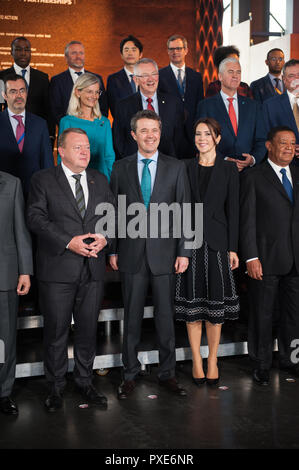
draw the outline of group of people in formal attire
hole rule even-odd
[[[174,35],[167,40],[168,66],[160,69],[152,58],[143,58],[143,44],[131,34],[120,42],[120,53],[125,67],[108,77],[106,89],[101,75],[84,69],[85,53],[82,42],[72,41],[64,47],[68,69],[49,80],[46,74],[30,66],[31,46],[28,38],[18,37],[10,44],[14,66],[0,72],[6,106],[0,114],[0,234],[2,259],[0,269],[0,338],[5,345],[5,361],[0,367],[0,410],[7,414],[18,414],[18,407],[11,395],[15,376],[18,296],[28,294],[31,275],[37,280],[40,312],[44,318],[44,369],[49,391],[44,406],[51,413],[62,407],[68,367],[68,336],[72,315],[74,319],[74,381],[87,403],[107,409],[107,398],[93,386],[93,364],[96,352],[98,317],[103,297],[106,264],[120,272],[124,310],[123,363],[122,379],[117,391],[120,401],[132,396],[141,370],[138,354],[146,296],[151,285],[155,329],[159,353],[158,383],[165,391],[184,398],[188,393],[176,379],[175,333],[174,320],[186,322],[193,362],[192,379],[196,386],[217,385],[220,378],[217,356],[223,322],[238,319],[240,307],[234,272],[237,268],[247,272],[250,306],[248,333],[248,351],[253,363],[253,380],[260,385],[269,385],[273,345],[273,317],[278,318],[279,366],[299,376],[299,368],[292,356],[293,341],[299,337],[299,132],[299,59],[285,61],[283,51],[277,48],[269,50],[266,61],[270,73],[249,85],[242,82],[238,48],[231,46],[220,46],[213,56],[219,79],[209,85],[204,98],[202,75],[184,64],[188,49],[186,37]],[[122,223],[118,204],[119,196],[125,196],[126,227],[136,224],[133,207],[144,207],[138,223],[146,225],[145,236],[100,233],[97,228],[106,215],[97,209],[103,204],[112,209],[115,225]],[[193,231],[197,240],[201,231],[202,242],[198,245],[182,229],[178,237],[176,214],[169,215],[168,236],[163,233],[163,220],[153,227],[153,214],[156,206],[185,208],[189,204]],[[205,365],[200,350],[204,323],[210,353]],[[58,129],[56,166],[53,156],[56,129]],[[197,221],[198,206],[203,208],[200,230]],[[109,110],[113,119],[112,129],[108,118]]]

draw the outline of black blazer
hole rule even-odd
[[[274,88],[272,84],[271,80],[268,74],[267,75],[257,80],[252,82],[250,85],[250,87],[253,93],[254,99],[262,103],[273,96],[277,95],[277,93]]]
[[[186,85],[184,99],[183,103],[185,111],[185,125],[186,135],[189,142],[189,145],[192,144],[191,148],[194,150],[194,136],[193,127],[195,122],[198,103],[204,98],[202,75],[198,72],[189,67],[185,67],[185,73]],[[159,91],[165,93],[169,93],[182,100],[178,87],[176,78],[170,65],[159,70]],[[190,156],[195,152],[193,152]]]
[[[243,175],[241,179],[240,205],[240,242],[241,254],[244,261],[253,258],[258,257],[262,265],[263,273],[269,275],[285,275],[291,270],[294,261],[298,272],[299,269],[299,168],[291,165],[290,170],[292,175],[294,199],[294,206],[290,201],[282,184],[269,163],[265,162]]]
[[[151,270],[154,275],[173,273],[176,256],[185,256],[189,257],[191,253],[190,249],[185,247],[185,239],[184,234],[179,238],[172,238],[173,230],[173,225],[170,220],[169,238],[162,238],[160,231],[162,222],[159,220],[157,237],[135,238],[119,238],[110,253],[118,254],[118,263],[120,272],[135,273],[139,271],[146,251],[148,262]],[[190,190],[185,167],[182,162],[159,152],[155,182],[150,202],[158,204],[163,203],[169,205],[176,202],[180,205],[190,202]],[[133,203],[140,203],[144,207],[138,175],[137,164],[137,153],[114,163],[110,185],[115,198],[119,195],[126,195],[126,212],[129,205]],[[148,233],[150,233],[150,216],[152,209],[151,206],[145,216],[147,221]],[[136,215],[126,217],[126,227]]]
[[[76,282],[79,278],[85,258],[65,248],[74,236],[89,233],[95,233],[96,222],[102,217],[95,215],[95,210],[98,204],[106,202],[115,206],[114,199],[105,176],[96,170],[87,168],[87,178],[89,194],[88,203],[85,215],[82,219],[74,196],[61,165],[37,173],[32,177],[28,199],[27,220],[29,229],[36,235],[38,245],[36,263],[37,277],[40,281],[53,282]],[[90,269],[92,280],[102,280],[105,272],[105,254],[107,250],[106,248],[98,254],[98,258],[87,258]],[[111,240],[107,239],[110,245]]]
[[[57,75],[53,76],[50,82],[50,106],[52,117],[58,126],[61,118],[66,115],[67,110],[72,90],[74,84],[70,73],[68,69],[67,70]],[[102,114],[107,117],[108,115],[108,109],[107,98],[104,83],[101,76],[96,74],[100,81],[100,89],[102,93],[99,99],[99,103]],[[93,73],[86,70],[84,71],[88,73]]]
[[[192,203],[203,203],[203,238],[211,249],[217,251],[221,250],[237,252],[238,248],[239,220],[239,175],[236,166],[233,162],[225,161],[218,154],[215,163],[204,199],[200,200],[197,189],[198,185],[197,174],[198,159],[194,158],[189,160],[185,160],[191,189]]]
[[[124,69],[108,76],[107,83],[107,93],[108,103],[111,113],[114,118],[115,115],[117,102],[121,99],[125,98],[133,94],[132,88],[126,73]]]
[[[49,102],[49,78],[47,74],[39,70],[30,67],[30,80],[29,84],[27,100],[26,105],[26,110],[41,117],[47,121],[48,126],[50,135],[53,136],[55,128],[53,121],[51,117]],[[0,72],[0,79],[4,79],[6,75],[11,73],[15,73],[14,66]]]
[[[164,154],[180,158],[182,150],[182,144],[184,137],[184,132],[183,128],[184,120],[183,108],[179,99],[171,95],[157,92],[159,112],[162,122],[162,131],[159,149]],[[131,135],[130,120],[138,111],[142,110],[142,99],[140,93],[138,92],[126,98],[118,101],[116,108],[116,113],[112,128],[113,132],[113,139],[116,158],[120,159],[137,152],[137,144]]]
[[[0,170],[4,171],[20,178],[25,196],[28,192],[30,180],[33,173],[45,168],[53,167],[54,163],[51,145],[47,126],[45,120],[33,114],[26,112],[25,119],[25,139],[22,153],[20,153],[17,143],[9,118],[7,109],[0,114]]]

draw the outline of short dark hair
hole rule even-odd
[[[268,141],[272,142],[275,137],[279,132],[283,132],[287,131],[288,132],[292,132],[296,138],[295,133],[290,127],[286,126],[277,126],[272,128],[271,128],[269,132],[268,131],[267,140]]]
[[[138,111],[132,118],[130,122],[131,130],[135,133],[136,133],[137,125],[138,120],[143,119],[149,119],[157,121],[159,124],[160,132],[162,128],[162,122],[160,116],[154,112],[155,111],[145,109],[145,110]]]
[[[218,69],[221,62],[230,55],[235,54],[239,57],[240,57],[240,53],[239,49],[235,46],[231,45],[232,46],[221,46],[214,50],[213,59],[215,67]]]
[[[31,49],[31,44],[29,40],[25,37],[24,36],[20,36],[16,38],[11,42],[11,51],[12,49],[15,44],[14,44],[15,42],[20,40],[25,41],[29,43]]]
[[[134,44],[139,50],[141,54],[143,50],[143,46],[139,39],[133,36],[134,35],[129,35],[129,36],[123,39],[120,43],[120,50],[121,54],[122,54],[125,43],[130,41],[134,43]]]
[[[58,147],[64,147],[66,139],[68,135],[68,134],[73,133],[86,135],[88,137],[86,132],[82,129],[78,128],[67,128],[59,135],[58,140]]]
[[[24,86],[25,86],[27,90],[27,85],[26,81],[22,76],[17,74],[13,72],[4,76],[3,80],[4,84],[4,89],[5,95],[7,92],[7,83],[8,81],[12,81],[16,82],[17,80],[21,80],[24,82]]]
[[[204,117],[206,118],[202,118],[198,119],[194,125],[194,135],[199,124],[204,123],[202,124],[206,124],[210,131],[214,142],[216,146],[216,143],[215,138],[217,138],[220,134],[221,136],[221,127],[218,121],[213,118],[209,117]]]
[[[290,67],[295,66],[299,64],[299,60],[297,59],[291,59],[285,63],[283,69],[283,74],[284,74],[287,68]]]
[[[284,55],[284,51],[282,51],[282,50],[278,48],[274,48],[270,50],[269,50],[267,54],[267,60],[269,60],[269,55],[273,52],[277,52],[275,51],[282,52]]]

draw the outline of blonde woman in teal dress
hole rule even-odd
[[[73,87],[66,116],[61,119],[59,126],[59,136],[66,128],[78,128],[82,129],[86,132],[90,142],[91,156],[89,167],[96,169],[105,175],[109,181],[115,157],[112,140],[112,135],[110,121],[105,117],[101,115],[98,99],[100,95],[100,83],[96,75],[89,73],[83,73],[76,81]],[[58,156],[58,164],[61,160],[59,154]]]

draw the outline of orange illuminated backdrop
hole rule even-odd
[[[50,77],[66,69],[64,54],[64,47],[67,42],[77,39],[83,42],[86,50],[86,68],[102,75],[105,81],[108,75],[120,69],[122,65],[119,53],[119,41],[130,33],[136,36],[144,43],[144,57],[153,57],[161,68],[169,63],[166,48],[166,40],[171,34],[180,33],[188,39],[189,51],[186,64],[203,72],[205,84],[215,76],[212,60],[213,49],[221,43],[222,37],[220,21],[222,17],[222,0],[149,0],[145,2],[138,0],[0,0],[0,69],[11,67],[10,44],[14,37],[23,35],[30,39],[32,47],[32,60],[31,65],[49,74]]]

